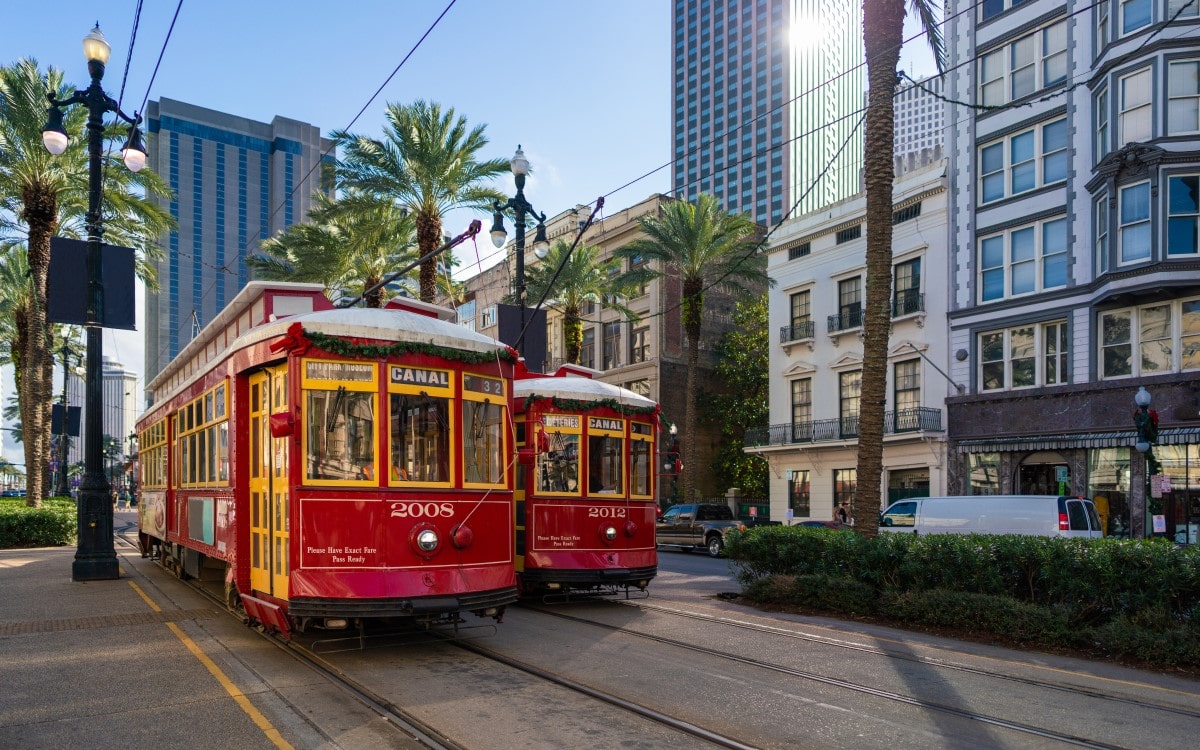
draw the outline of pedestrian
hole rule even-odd
[[[835,518],[839,523],[847,525],[849,524],[849,517],[844,505],[839,505],[836,511]]]
[[[114,510],[118,507],[118,494],[116,489],[114,488],[111,492],[112,501]]]

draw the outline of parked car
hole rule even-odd
[[[0,496],[7,497],[26,497],[26,490],[22,489],[7,489],[0,492]]]
[[[1043,536],[1100,538],[1102,534],[1100,520],[1093,502],[1089,498],[1046,495],[992,495],[988,496],[959,496],[911,498],[895,502],[880,515],[879,530],[888,532],[941,533],[1021,534]]]
[[[730,507],[722,504],[691,503],[675,505],[667,509],[656,525],[656,540],[659,545],[675,546],[690,550],[700,546],[706,548],[711,557],[720,556],[725,544],[725,535],[732,530],[744,530],[746,526],[735,518]]]

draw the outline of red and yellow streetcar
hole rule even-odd
[[[224,582],[228,605],[243,607],[250,621],[286,635],[314,626],[335,629],[393,617],[428,625],[460,623],[465,613],[498,619],[515,599],[512,472],[514,451],[510,403],[515,353],[505,345],[450,322],[452,312],[409,300],[382,309],[334,308],[319,285],[253,282],[147,386],[153,404],[138,421],[142,495],[138,520],[142,548],[180,575]]]
[[[575,594],[644,590],[658,570],[655,537],[655,447],[659,424],[657,403],[626,389],[592,379],[590,370],[565,366],[552,376],[519,373],[514,384],[514,405],[521,462],[516,485],[516,571],[522,596],[556,598]]]

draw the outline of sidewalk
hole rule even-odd
[[[323,679],[289,658],[233,618],[124,545],[117,544],[121,578],[108,581],[72,582],[73,547],[0,550],[0,748],[170,748],[381,747],[380,719],[334,689]],[[134,512],[123,509],[117,513],[117,528],[134,520]]]

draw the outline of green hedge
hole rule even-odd
[[[791,604],[826,611],[876,615],[894,620],[955,629],[977,635],[997,634],[1021,643],[1071,647],[1164,664],[1200,666],[1200,547],[1181,548],[1163,540],[1067,539],[1021,536],[881,534],[871,541],[850,532],[805,527],[765,526],[728,536],[725,550],[749,599],[766,603]]]
[[[75,503],[71,498],[50,498],[39,508],[27,508],[25,498],[2,498],[0,502],[0,549],[24,547],[38,547],[71,544],[75,543],[77,528],[77,515]]]

